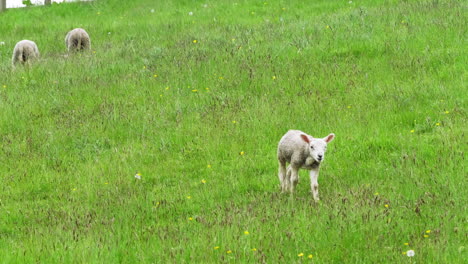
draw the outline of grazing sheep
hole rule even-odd
[[[14,48],[13,53],[12,61],[12,65],[15,66],[18,62],[23,64],[28,63],[29,63],[35,59],[37,59],[40,55],[38,48],[35,42],[28,40],[22,40],[17,43]]]
[[[72,51],[90,50],[91,48],[91,42],[90,38],[88,34],[85,30],[80,28],[77,28],[72,30],[66,35],[65,39],[65,43],[69,52]]]
[[[333,133],[324,138],[314,138],[299,130],[289,130],[281,139],[278,145],[279,177],[282,191],[289,191],[293,192],[298,182],[298,172],[300,168],[310,170],[311,186],[314,200],[319,201],[318,188],[318,178],[320,165],[324,158],[327,146],[327,144],[333,140],[335,136]],[[286,170],[286,162],[291,163]]]

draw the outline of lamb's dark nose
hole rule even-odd
[[[323,157],[323,155],[318,155],[319,162],[320,161],[321,161]]]

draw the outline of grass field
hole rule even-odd
[[[462,263],[468,259],[467,111],[467,2],[454,0],[270,1],[225,0],[191,1],[128,1],[106,0],[89,3],[65,4],[9,10],[0,15],[0,65],[0,263]],[[313,202],[307,173],[302,171],[296,194],[280,194],[276,150],[279,139],[289,129],[299,129],[321,138],[334,131],[336,138],[329,146],[319,179],[321,202]],[[29,68],[11,69],[11,53],[16,42],[23,39],[35,40],[41,52],[41,60]],[[66,57],[65,34],[74,27],[85,27],[92,39],[92,52]],[[404,254],[409,250],[416,252],[413,258]],[[134,178],[139,171],[142,180]]]

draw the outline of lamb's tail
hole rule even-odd
[[[82,50],[82,37],[80,33],[80,36],[78,38],[77,50]]]
[[[25,48],[23,45],[21,45],[18,50],[18,57],[19,61],[23,63],[26,62],[27,58],[27,56]]]

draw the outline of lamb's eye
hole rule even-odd
[[[315,147],[311,146],[311,149],[314,150],[314,148]]]

